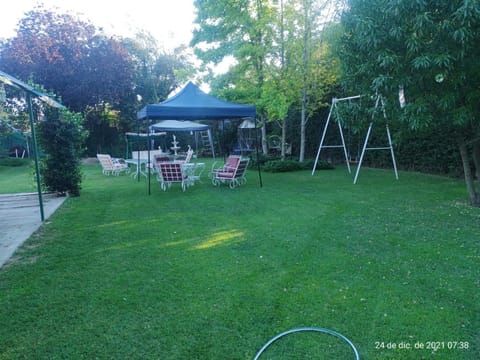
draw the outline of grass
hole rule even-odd
[[[251,359],[268,340],[285,330],[303,326],[322,327],[342,333],[354,343],[362,359],[480,359],[480,250],[480,209],[468,207],[463,183],[457,180],[413,173],[401,173],[398,182],[391,171],[362,169],[357,186],[344,168],[318,172],[312,177],[309,171],[273,174],[262,173],[263,187],[259,187],[256,171],[249,170],[249,184],[234,190],[224,186],[216,188],[206,181],[182,193],[178,185],[163,193],[155,183],[149,196],[145,181],[137,182],[128,176],[104,177],[98,166],[85,166],[82,196],[67,201],[0,272],[0,359],[34,358],[163,359]],[[353,352],[336,338],[316,333],[297,333],[284,338],[267,349],[260,359],[353,359]]]
[[[36,187],[35,176],[35,172],[33,164],[29,162],[24,162],[22,166],[8,166],[0,164],[0,194],[16,193],[25,192],[33,192],[37,191]]]

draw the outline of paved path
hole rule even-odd
[[[17,248],[21,246],[42,224],[40,214],[39,200],[37,193],[24,193],[22,194],[14,194],[0,195],[0,267],[13,255]],[[45,219],[48,219],[63,202],[67,198],[63,197],[57,197],[51,194],[43,194],[44,214]]]

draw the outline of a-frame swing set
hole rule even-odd
[[[362,96],[358,95],[354,96],[337,99],[338,98],[333,98],[329,113],[326,122],[322,135],[320,143],[314,165],[312,171],[312,175],[314,175],[320,155],[321,150],[324,148],[342,148],[344,153],[345,159],[347,166],[348,172],[351,173],[347,149],[345,143],[342,127],[339,121],[337,121],[339,131],[342,143],[338,145],[324,145],[325,138],[330,122],[333,112],[336,111],[337,103],[344,101],[347,101],[355,99],[358,99]]]
[[[390,131],[387,122],[386,125],[386,131],[388,143],[388,146],[380,147],[368,147],[368,144],[373,126],[375,114],[380,105],[385,119],[386,119],[385,105],[383,99],[380,95],[377,95],[375,106],[375,111],[373,112],[371,121],[369,125],[360,157],[357,167],[355,177],[353,183],[356,184],[364,157],[366,151],[373,150],[390,150],[393,165],[396,179],[398,180],[398,173],[396,163]],[[344,154],[348,172],[351,173],[350,163],[348,153],[346,146],[342,127],[338,119],[337,122],[341,140],[341,144],[331,145],[324,145],[325,138],[331,119],[333,113],[336,109],[339,102],[345,101],[349,101],[362,98],[360,95],[342,98],[333,98],[329,113],[325,125],[320,142],[312,172],[312,176],[314,175],[320,156],[321,150],[325,148],[342,148]]]

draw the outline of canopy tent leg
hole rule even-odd
[[[262,178],[261,173],[261,168],[259,158],[258,139],[258,138],[257,119],[255,115],[254,121],[255,135],[255,145],[256,153],[257,167],[259,179],[259,184],[261,189],[263,186]]]
[[[148,152],[147,159],[147,166],[146,170],[148,173],[148,195],[151,195],[151,165],[152,167],[151,158],[151,151],[150,132],[151,132],[150,125],[150,121],[148,118],[147,121],[149,126],[147,128],[147,148]]]

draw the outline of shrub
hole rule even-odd
[[[317,163],[316,170],[331,170],[335,169],[335,166],[329,162],[321,160],[320,159]],[[307,159],[309,160],[305,160],[302,164],[304,169],[307,170],[312,170],[314,165],[315,161],[314,159]]]
[[[314,160],[310,160],[302,162],[291,160],[283,160],[285,161],[277,160],[268,161],[263,165],[263,170],[267,172],[287,172],[303,170],[311,170],[314,165]],[[316,168],[317,170],[324,169],[333,169],[333,166],[327,162],[323,161],[319,161]]]
[[[256,154],[252,154],[251,159],[251,163],[250,161],[251,166],[255,166],[256,168],[257,164],[260,164],[262,166],[263,166],[268,162],[276,161],[280,161],[281,159],[281,157],[272,155],[268,155],[266,156],[260,153],[259,153],[257,158]]]
[[[269,161],[264,164],[263,169],[264,171],[269,172],[284,172],[297,171],[302,169],[302,165],[297,161],[287,160],[282,161],[280,160],[275,160],[273,161]]]
[[[27,158],[13,158],[8,157],[4,158],[0,158],[0,166],[18,167],[23,166],[30,165],[31,161],[31,159]]]
[[[47,156],[42,161],[41,169],[43,184],[48,190],[64,195],[68,192],[71,196],[79,196],[81,187],[80,154],[82,144],[85,134],[81,125],[81,116],[64,110],[61,114],[54,115],[46,121],[40,123],[39,130],[39,143],[43,150]]]

